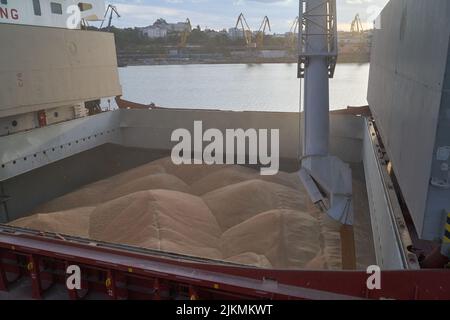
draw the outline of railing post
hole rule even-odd
[[[107,273],[107,278],[105,282],[105,284],[107,291],[108,295],[113,299],[116,300],[117,298],[116,278],[113,270],[108,270]]]
[[[42,299],[42,288],[40,271],[38,258],[32,255],[30,255],[28,261],[28,263],[27,268],[30,273],[32,284],[32,298],[35,299]]]
[[[160,285],[159,280],[157,277],[154,281],[154,291],[153,300],[161,300],[160,289]]]
[[[8,281],[6,275],[6,273],[3,266],[3,262],[1,258],[1,253],[0,255],[0,291],[8,291]]]
[[[189,286],[189,296],[190,300],[194,301],[199,299],[199,297],[197,293],[197,292],[193,286]]]

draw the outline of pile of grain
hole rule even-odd
[[[270,268],[286,268],[337,269],[341,268],[339,225],[331,221],[309,204],[306,193],[296,174],[281,173],[272,177],[263,177],[255,170],[238,166],[174,166],[169,158],[165,158],[90,185],[38,207],[32,216],[15,221],[12,225],[45,231],[77,236],[98,240],[212,259]]]

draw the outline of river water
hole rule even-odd
[[[299,110],[300,82],[296,77],[297,68],[295,64],[228,64],[224,65],[176,65],[154,66],[132,66],[119,69],[124,99],[136,102],[147,104],[152,102],[161,107],[176,108],[216,109],[242,111],[273,111],[290,112]],[[369,64],[338,64],[335,75],[330,84],[330,101],[331,109],[340,109],[349,106],[356,106],[367,105],[367,88],[369,69]]]

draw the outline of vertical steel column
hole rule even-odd
[[[442,254],[447,257],[450,258],[450,210],[447,210],[446,222],[445,224],[444,235],[442,241]]]
[[[27,268],[30,273],[32,285],[32,298],[35,299],[42,299],[42,290],[41,277],[40,272],[39,261],[37,257],[33,255],[30,255],[28,259],[28,263]]]
[[[157,300],[158,301],[163,299],[161,299],[160,290],[160,283],[158,278],[157,277],[154,281],[154,291],[153,300]]]
[[[307,14],[306,30],[308,50],[322,54],[309,56],[305,66],[304,115],[305,119],[304,126],[304,157],[311,156],[327,156],[329,152],[329,83],[328,62],[327,58],[323,53],[328,53],[327,22],[328,13],[326,0],[308,0],[305,4],[305,10]]]
[[[106,287],[108,295],[113,299],[116,300],[117,298],[117,296],[116,279],[114,270],[108,270],[107,273],[107,278],[105,282]]]
[[[8,281],[6,275],[6,273],[4,269],[2,260],[1,251],[0,254],[0,291],[8,291]]]
[[[337,40],[336,17],[336,7],[335,0],[300,0],[299,25],[299,77],[305,79],[304,88],[304,117],[303,136],[303,157],[318,156],[328,156],[329,152],[329,78],[333,78],[337,57]]]
[[[5,194],[4,185],[1,181],[0,183],[0,204],[3,209],[4,215],[4,221],[6,221],[6,223],[9,223],[10,221],[7,203],[11,198]],[[1,208],[0,210],[1,212]]]

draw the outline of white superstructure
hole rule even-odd
[[[105,8],[105,4],[103,0],[0,0],[0,23],[28,25],[78,29],[80,28],[82,20],[87,21],[95,21],[103,19]]]

